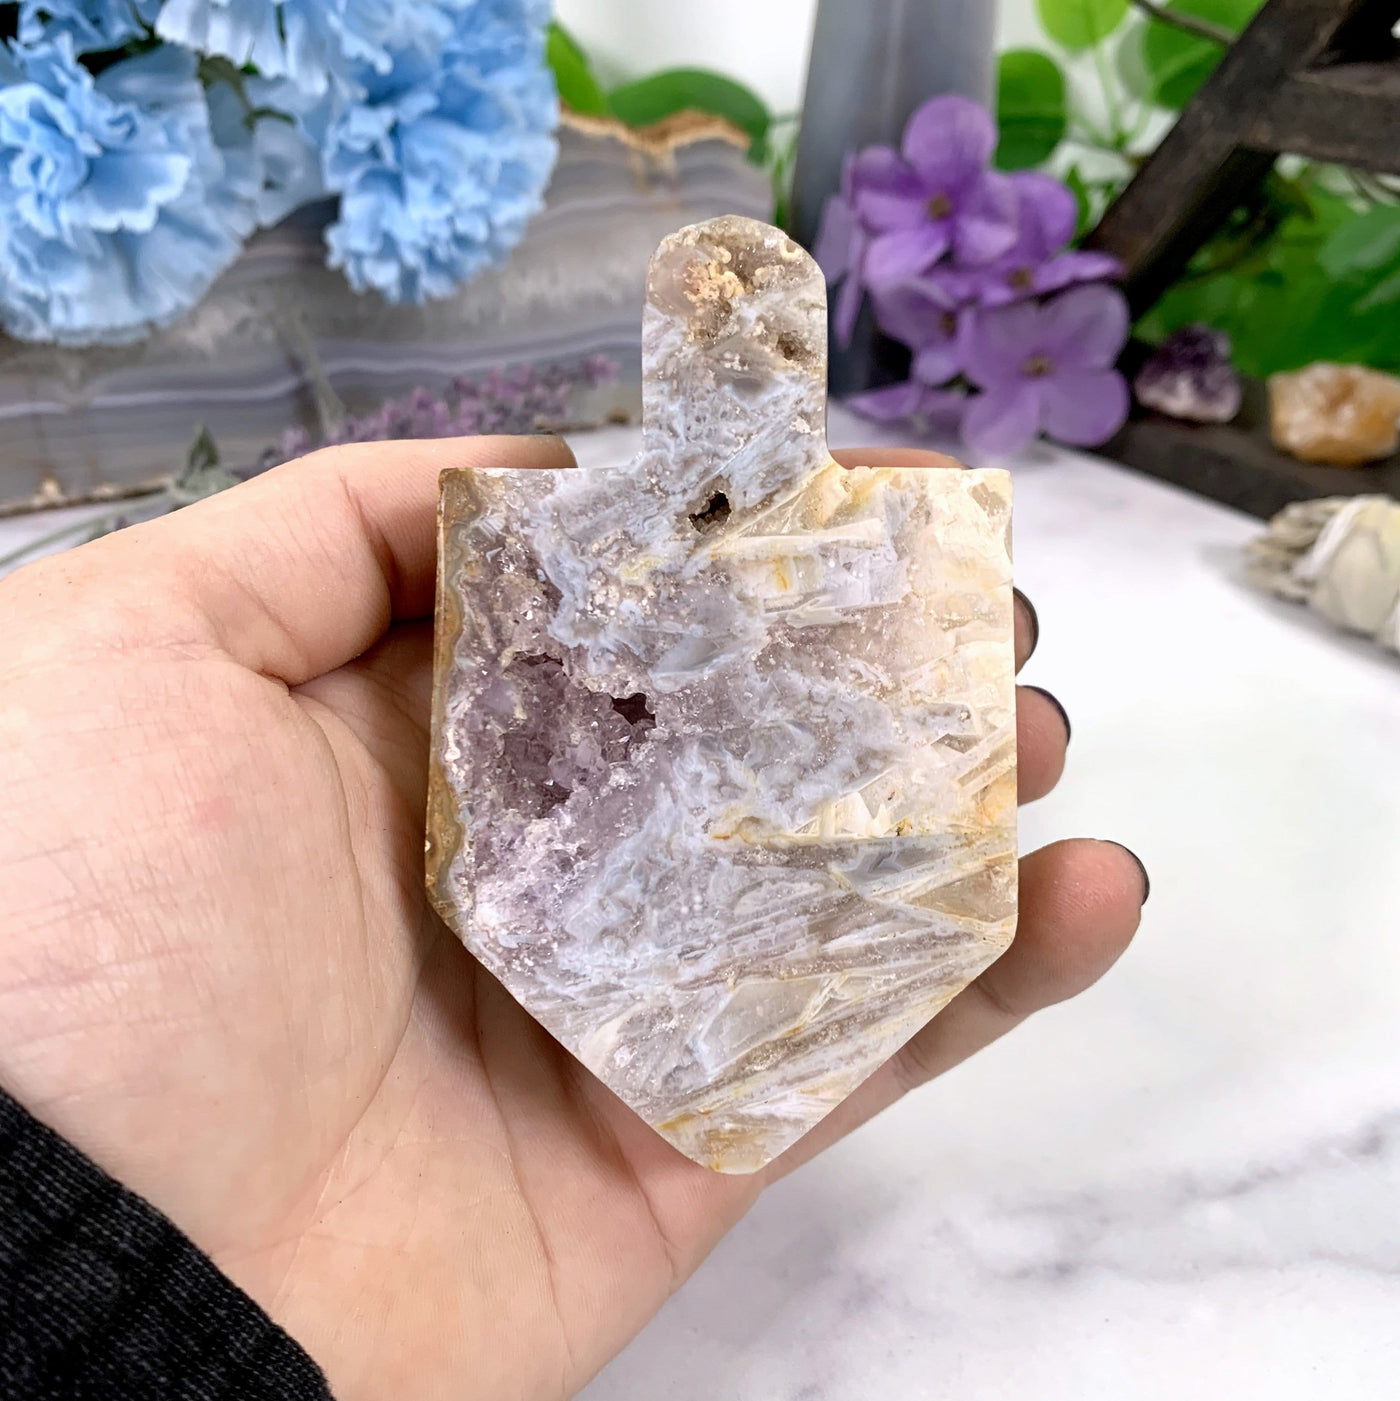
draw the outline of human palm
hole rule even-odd
[[[436,474],[446,465],[568,466],[568,450],[551,439],[482,439],[329,450],[170,517],[31,567],[0,587],[0,1084],[133,1189],[161,1208],[315,1356],[343,1401],[381,1396],[558,1398],[570,1395],[634,1333],[772,1179],[1042,1006],[1086,987],[1113,961],[1135,929],[1143,891],[1134,860],[1111,843],[1065,842],[1024,860],[1021,927],[1014,949],[814,1133],[758,1178],[718,1176],[681,1158],[541,1030],[449,934],[428,907],[422,880]],[[1021,692],[1022,798],[1042,796],[1059,776],[1067,735],[1051,701]],[[939,459],[883,454],[894,465],[939,465]],[[1023,614],[1018,654],[1033,643]]]

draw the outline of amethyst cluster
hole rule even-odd
[[[287,429],[279,446],[268,451],[262,464],[265,468],[298,457],[315,448],[356,442],[538,432],[542,426],[567,421],[576,394],[617,380],[617,365],[606,355],[593,355],[573,364],[495,369],[481,379],[455,378],[442,395],[420,387],[403,396],[386,400],[379,408],[364,416],[346,416],[332,432],[319,440],[304,428]]]
[[[847,160],[841,193],[828,202],[815,254],[832,287],[838,286],[834,327],[839,344],[848,344],[862,301],[869,296],[880,328],[912,349],[911,379],[852,398],[851,407],[872,419],[924,421],[959,430],[970,450],[995,457],[1016,452],[1042,432],[1074,445],[1095,446],[1109,439],[1127,418],[1128,387],[1114,367],[1129,334],[1127,301],[1108,281],[1120,275],[1120,264],[1107,255],[1071,249],[1079,210],[1073,192],[1058,180],[1031,171],[1006,174],[991,168],[998,135],[989,113],[970,100],[948,95],[923,104],[908,123],[901,150],[874,146]]]
[[[1241,412],[1243,394],[1242,382],[1231,361],[1232,347],[1229,335],[1203,324],[1193,324],[1174,331],[1150,357],[1134,381],[1134,390],[1139,403],[1173,418],[1202,423],[1229,423]]]

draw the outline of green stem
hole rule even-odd
[[[1127,136],[1122,124],[1121,103],[1102,42],[1096,42],[1093,47],[1094,58],[1107,115],[1112,132],[1111,142],[1115,150],[1121,151],[1126,144]]]
[[[1082,146],[1101,151],[1106,154],[1117,155],[1122,154],[1113,143],[1111,135],[1098,130],[1087,121],[1082,114],[1076,114],[1065,138]]]
[[[1233,44],[1235,36],[1230,30],[1192,15],[1168,10],[1151,0],[1129,0],[1137,9],[1153,20],[1201,39],[1227,47]]]
[[[1094,133],[1079,135],[1070,132],[1063,140],[1068,144],[1077,146],[1094,153],[1111,157],[1131,167],[1132,162],[1127,152],[1111,144],[1108,139]]]

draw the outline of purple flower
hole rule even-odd
[[[968,401],[967,396],[955,390],[933,388],[912,379],[852,396],[846,402],[846,406],[863,417],[880,422],[904,422],[912,420],[953,435],[959,431]]]
[[[992,262],[975,269],[947,272],[948,285],[959,295],[989,307],[1003,306],[1029,297],[1056,292],[1073,285],[1121,277],[1122,267],[1117,258],[1094,252],[1065,251],[1074,236],[1078,215],[1076,197],[1064,184],[1048,176],[1030,172],[1020,172],[1010,177],[1016,194],[1018,209],[1018,235],[1012,247]]]
[[[878,322],[883,330],[908,344],[914,350],[909,380],[854,396],[846,402],[853,411],[876,421],[912,420],[957,435],[968,400],[963,390],[943,388],[963,372],[975,311],[959,304],[936,282],[927,278],[878,291],[873,298]]]
[[[1112,368],[1129,335],[1129,316],[1126,301],[1117,290],[1100,284],[1072,289],[1043,304],[1027,301],[984,312],[976,318],[969,335],[966,372],[969,379],[985,391],[971,403],[962,426],[967,446],[986,455],[1001,456],[1017,452],[1044,430],[1061,441],[1080,446],[1097,446],[1110,438],[1125,421],[1129,410],[1128,388],[1122,377]]]
[[[918,278],[951,251],[961,265],[984,266],[1008,251],[1017,239],[1017,195],[1010,178],[988,169],[998,139],[990,114],[973,101],[948,95],[927,102],[914,113],[905,132],[901,155],[889,148],[873,147],[857,157],[852,174],[855,211],[872,236],[864,258],[863,278],[872,287]]]
[[[965,367],[968,341],[974,312],[961,303],[945,284],[933,276],[917,280],[896,284],[874,291],[872,298],[879,326],[887,334],[909,346],[914,353],[911,377],[928,386],[941,386],[959,375]]]
[[[868,236],[855,213],[854,173],[856,158],[849,155],[843,164],[840,193],[828,199],[824,208],[814,251],[814,257],[831,287],[845,279],[836,303],[834,329],[838,344],[844,347],[850,343],[864,290],[862,281],[863,265]]]

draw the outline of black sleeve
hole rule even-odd
[[[0,1396],[9,1401],[91,1398],[106,1401],[261,1401],[327,1401],[330,1391],[313,1360],[157,1210],[127,1190],[0,1091]]]

